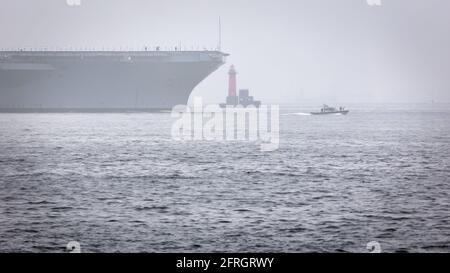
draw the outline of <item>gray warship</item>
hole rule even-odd
[[[167,110],[178,104],[186,104],[193,89],[203,80],[225,63],[228,54],[218,51],[107,51],[20,51],[0,51],[0,111],[4,112],[27,111],[84,111],[97,110],[101,111],[134,109]]]

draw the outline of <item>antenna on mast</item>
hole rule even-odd
[[[221,18],[219,15],[219,37],[218,50],[221,51],[222,37],[222,31],[221,22]]]

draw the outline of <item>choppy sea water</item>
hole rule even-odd
[[[347,116],[309,116],[306,109],[285,108],[280,117],[280,149],[274,152],[261,152],[258,144],[239,142],[178,142],[171,139],[170,131],[173,121],[168,113],[64,114],[0,114],[0,252],[63,252],[69,241],[79,241],[84,252],[367,252],[366,243],[377,240],[385,252],[450,252],[450,106],[391,106],[357,107]]]

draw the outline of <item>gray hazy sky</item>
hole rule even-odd
[[[142,0],[83,0],[80,7],[69,7],[64,0],[0,0],[0,47],[86,47],[107,48],[155,46],[176,46],[181,43],[186,48],[216,47],[218,39],[218,16],[223,20],[222,49],[231,54],[227,64],[198,86],[192,95],[201,95],[209,102],[218,102],[226,96],[227,71],[230,64],[235,64],[239,73],[238,87],[250,89],[253,95],[267,103],[292,102],[323,103],[375,102],[450,102],[450,0],[382,0],[382,7],[370,7],[365,0]]]

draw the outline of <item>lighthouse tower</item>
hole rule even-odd
[[[226,103],[219,105],[223,108],[230,107],[235,107],[239,105],[245,107],[254,106],[258,109],[261,105],[261,101],[255,101],[253,96],[250,96],[250,93],[248,89],[239,89],[239,96],[237,93],[237,84],[236,77],[237,73],[235,69],[234,65],[232,65],[228,73],[229,77],[228,91],[228,95],[226,99]]]
[[[237,73],[235,69],[234,65],[232,65],[228,73],[229,77],[228,94],[227,101],[227,105],[233,105],[235,106],[239,104],[239,99],[237,95],[237,82],[236,77]]]
[[[232,65],[228,73],[229,77],[229,91],[228,93],[230,97],[235,97],[237,94],[237,86],[236,77],[237,73],[235,69],[234,65]]]

